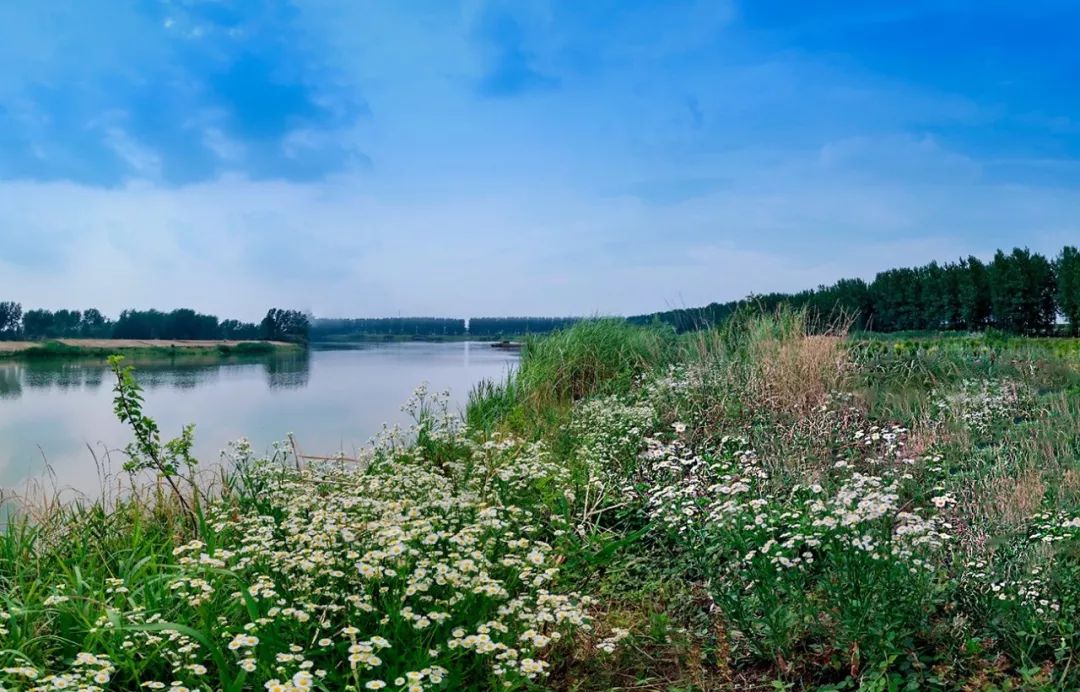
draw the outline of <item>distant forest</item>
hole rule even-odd
[[[474,317],[467,319],[428,317],[396,317],[392,318],[318,318],[312,321],[311,340],[316,341],[328,341],[385,337],[412,337],[427,338],[450,337],[497,338],[546,333],[569,326],[580,319],[575,317]]]
[[[792,294],[773,293],[697,308],[679,309],[627,318],[632,322],[642,324],[663,322],[682,332],[720,324],[742,307],[770,311],[784,304],[809,310],[822,325],[842,316],[853,319],[855,329],[885,332],[916,330],[942,330],[973,331],[991,328],[1011,333],[1029,335],[1056,334],[1059,317],[1064,320],[1071,335],[1080,332],[1080,251],[1068,245],[1053,259],[1017,247],[1009,253],[999,250],[988,264],[974,257],[943,264],[933,262],[919,267],[891,269],[877,274],[869,284],[861,279],[842,279],[834,284]]]
[[[251,340],[264,339],[303,342],[309,338],[310,321],[302,312],[272,308],[258,325],[231,319],[220,320],[215,316],[184,308],[164,312],[156,310],[124,310],[116,320],[108,319],[99,309],[50,311],[41,309],[24,310],[18,302],[0,302],[0,340],[34,340],[68,338],[201,340]]]
[[[771,311],[784,304],[809,310],[821,325],[841,318],[853,320],[855,329],[872,331],[943,330],[968,331],[991,329],[1026,335],[1056,334],[1061,319],[1071,334],[1080,334],[1080,251],[1068,245],[1053,259],[1018,247],[1008,253],[999,250],[989,263],[972,257],[942,264],[934,262],[918,267],[892,269],[878,273],[871,283],[855,278],[795,293],[768,293],[725,303],[632,316],[626,319],[635,324],[665,323],[682,332],[721,324],[740,308]],[[374,338],[508,338],[531,334],[543,334],[570,326],[581,317],[487,317],[457,318],[423,317],[312,319],[297,310],[270,309],[260,324],[220,318],[181,308],[170,312],[126,310],[114,321],[97,310],[23,310],[17,302],[0,302],[0,340],[67,338],[186,339],[267,339],[293,341],[344,341]]]
[[[523,334],[539,334],[555,331],[570,326],[582,318],[574,317],[474,317],[469,319],[469,334],[473,336],[493,337]]]
[[[393,318],[318,318],[313,320],[311,328],[311,337],[313,341],[348,340],[354,338],[381,337],[426,337],[463,336],[467,333],[464,319],[430,317],[397,317]]]

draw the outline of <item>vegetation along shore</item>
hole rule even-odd
[[[190,340],[90,339],[58,339],[43,341],[0,341],[0,358],[8,357],[17,358],[57,357],[103,358],[116,353],[139,358],[158,356],[162,357],[220,355],[224,356],[257,355],[300,349],[297,343],[278,341]]]
[[[880,271],[870,283],[858,278],[839,279],[836,283],[794,293],[775,292],[722,303],[629,316],[624,319],[635,325],[664,324],[683,332],[719,326],[735,312],[749,308],[770,311],[782,305],[803,309],[820,325],[850,316],[853,331],[887,333],[904,331],[963,332],[994,330],[1005,333],[1037,336],[1080,335],[1080,250],[1066,245],[1054,259],[1020,248],[997,252],[989,263],[972,256],[958,261]],[[14,340],[98,339],[263,340],[333,344],[406,341],[499,341],[555,332],[575,324],[581,317],[429,317],[315,318],[295,310],[270,309],[259,324],[207,315],[190,309],[123,311],[115,322],[96,310],[24,310],[17,301],[0,302],[0,342]]]
[[[776,313],[738,313],[721,328],[678,334],[668,326],[634,326],[620,320],[586,321],[526,344],[518,370],[505,381],[478,386],[462,416],[422,387],[406,407],[416,421],[411,431],[385,433],[358,459],[302,464],[284,444],[271,459],[257,459],[242,441],[226,451],[232,466],[213,482],[192,482],[191,428],[164,442],[131,375],[117,362],[116,412],[134,431],[129,468],[155,472],[160,481],[113,505],[24,508],[0,534],[0,615],[4,638],[0,678],[8,689],[431,689],[1077,689],[1080,679],[1074,656],[1080,645],[1080,363],[1075,352],[1048,346],[1072,340],[863,338],[815,326],[805,312],[785,308]]]
[[[116,320],[109,319],[98,309],[53,311],[41,309],[23,310],[21,303],[3,300],[0,304],[0,344],[6,341],[91,340],[248,341],[256,340],[306,342],[310,329],[309,317],[300,311],[271,308],[259,324],[247,323],[232,319],[220,320],[217,316],[205,314],[184,307],[167,312],[156,310],[124,310]]]

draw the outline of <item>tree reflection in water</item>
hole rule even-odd
[[[136,368],[136,378],[148,392],[160,388],[188,390],[219,380],[225,371],[262,368],[271,389],[297,389],[308,385],[310,373],[310,352],[302,351],[260,356],[205,359],[179,358],[163,360],[130,361]],[[19,399],[24,389],[68,391],[75,390],[97,390],[105,384],[112,387],[112,379],[106,364],[96,360],[79,360],[39,359],[0,361],[0,399]]]

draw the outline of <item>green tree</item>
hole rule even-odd
[[[166,314],[157,310],[124,310],[120,315],[113,329],[113,337],[120,339],[159,339],[166,338],[165,333]]]
[[[1056,261],[1056,295],[1058,308],[1069,324],[1070,334],[1076,336],[1080,331],[1080,253],[1075,246],[1065,246]]]
[[[850,320],[855,329],[867,329],[873,314],[873,304],[867,284],[861,279],[841,279],[834,284],[800,292],[794,295],[778,294],[768,294],[757,298],[763,311],[770,312],[785,304],[798,309],[806,309],[813,327],[822,330],[830,328],[839,321]]]
[[[22,331],[25,337],[29,339],[40,339],[47,338],[51,333],[53,329],[53,314],[51,311],[42,309],[27,310],[23,315],[22,320]]]
[[[182,308],[171,311],[165,319],[163,330],[163,338],[184,340],[217,339],[221,337],[221,332],[217,316],[201,314],[189,308]]]
[[[222,320],[220,324],[221,337],[225,339],[244,340],[258,339],[260,335],[259,325],[243,322],[233,319]]]
[[[309,339],[311,326],[309,318],[302,312],[295,310],[287,310],[276,308],[271,308],[260,324],[263,339],[281,341],[290,341],[300,343],[306,343]]]
[[[989,268],[989,278],[992,314],[994,325],[1006,331],[1031,335],[1052,333],[1057,313],[1055,301],[1056,283],[1052,264],[1044,257],[1027,249],[1015,248],[1009,255],[999,250]]]
[[[0,340],[9,340],[17,338],[21,332],[22,312],[21,304],[11,301],[0,302]]]
[[[98,309],[90,308],[82,312],[82,318],[79,328],[80,335],[85,338],[104,338],[109,336],[111,328],[110,322]]]
[[[874,306],[874,329],[881,331],[892,331],[922,329],[929,326],[922,298],[922,277],[919,270],[911,268],[900,268],[878,273],[870,288]]]
[[[49,336],[58,338],[67,337],[75,337],[79,336],[79,331],[82,318],[82,313],[78,310],[70,310],[62,309],[53,313],[53,324],[51,332]]]
[[[958,294],[961,325],[966,329],[979,330],[986,328],[989,324],[991,316],[991,296],[988,271],[986,265],[974,256],[969,256],[966,260],[962,260],[959,266],[958,281]]]
[[[922,313],[920,320],[926,328],[945,330],[952,330],[961,328],[963,324],[960,302],[960,266],[952,263],[942,265],[932,262],[919,270],[920,286],[920,294],[922,298]]]

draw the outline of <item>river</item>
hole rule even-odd
[[[164,440],[179,434],[183,424],[195,423],[196,454],[201,462],[216,463],[221,449],[230,441],[246,436],[259,453],[292,433],[303,453],[315,455],[353,454],[386,424],[410,422],[400,408],[420,383],[427,382],[431,391],[450,390],[453,409],[463,409],[471,388],[482,379],[503,380],[518,358],[514,353],[492,348],[488,343],[384,343],[341,350],[312,349],[308,352],[227,361],[181,358],[174,361],[136,363],[136,378],[145,389],[145,413],[158,420]],[[127,429],[115,419],[112,408],[114,377],[102,362],[43,360],[0,361],[0,487],[7,493],[60,489],[63,498],[99,496],[105,475],[117,482],[125,456],[120,451],[131,439]]]

